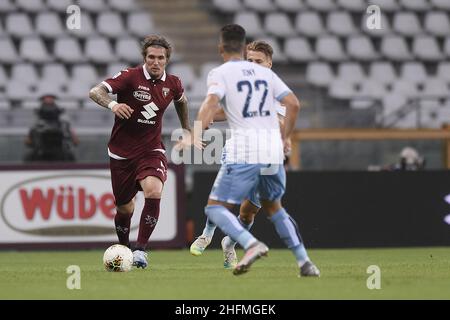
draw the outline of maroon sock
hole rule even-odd
[[[158,221],[160,208],[160,199],[152,199],[146,198],[144,207],[142,211],[139,227],[138,237],[136,245],[136,249],[141,250],[145,250],[148,241]]]
[[[129,247],[129,237],[131,220],[133,213],[129,214],[119,213],[121,212],[116,211],[116,214],[114,218],[117,236],[118,236],[119,242],[121,244]]]

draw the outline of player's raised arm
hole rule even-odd
[[[218,96],[214,94],[208,94],[201,106],[197,117],[197,121],[201,121],[202,123],[202,130],[203,130],[210,125],[209,124],[213,121],[215,115],[220,108],[219,104],[220,100]]]
[[[115,101],[110,98],[108,94],[109,90],[102,82],[94,87],[89,91],[89,97],[95,102],[101,106],[105,108],[109,108],[115,115],[122,119],[129,119],[133,110],[127,104],[119,103]]]
[[[281,99],[281,103],[286,107],[286,116],[284,120],[284,133],[282,133],[282,137],[284,141],[287,137],[289,137],[295,127],[295,125],[297,118],[298,113],[300,109],[300,103],[297,97],[291,92]]]
[[[190,131],[189,115],[188,108],[188,102],[186,97],[183,93],[183,95],[179,100],[175,101],[174,102],[175,108],[182,127],[182,128]]]

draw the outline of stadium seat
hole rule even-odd
[[[375,49],[371,40],[365,36],[361,35],[359,36],[354,36],[347,39],[347,52],[350,57],[357,60],[366,61],[371,61],[377,59],[379,56]]]
[[[426,96],[431,96],[439,98],[443,98],[450,97],[450,90],[447,83],[442,79],[438,78],[428,78],[424,85],[423,89],[422,94]]]
[[[428,0],[399,0],[400,5],[405,9],[414,11],[423,12],[429,10],[430,7],[427,1]]]
[[[370,80],[365,79],[367,80],[362,80],[360,84],[361,87],[357,95],[361,97],[367,97],[375,99],[380,99],[386,95],[388,91],[385,84],[379,82],[379,81]]]
[[[393,35],[391,36],[387,36],[382,39],[381,48],[381,52],[386,58],[391,59],[395,61],[402,61],[411,60],[412,58],[405,39],[402,37]]]
[[[47,7],[52,10],[57,12],[66,14],[66,11],[69,6],[74,4],[72,0],[47,0]]]
[[[334,78],[334,75],[330,65],[328,63],[320,62],[312,62],[307,65],[306,72],[306,78],[307,82],[313,85],[321,87],[327,87],[331,82]]]
[[[10,80],[12,81],[8,81],[5,87],[5,95],[7,99],[14,100],[19,100],[35,98],[36,99],[37,97],[33,95],[33,94],[30,87],[30,83],[28,81],[28,83],[18,80]]]
[[[177,64],[173,64],[169,65],[169,73],[179,77],[181,81],[185,87],[190,88],[192,87],[192,85],[196,79],[196,76],[193,69],[192,65],[187,63],[175,63]]]
[[[79,64],[77,65],[73,65],[71,74],[72,74],[71,80],[75,82],[83,82],[87,83],[96,84],[102,81],[98,81],[99,79],[96,69],[93,65],[89,64]]]
[[[109,41],[105,38],[97,37],[87,39],[85,46],[85,57],[95,63],[102,64],[106,64],[112,62],[117,61],[117,57],[115,55],[111,45]]]
[[[450,2],[447,0],[430,0],[432,5],[437,9],[441,9],[445,10],[450,11]]]
[[[43,63],[52,61],[52,56],[48,52],[46,48],[44,43],[40,37],[28,37],[26,38],[22,38],[19,49],[19,52],[21,56],[25,61],[29,61],[35,63]]]
[[[398,11],[399,9],[399,7],[396,1],[397,0],[368,0],[368,5],[375,5],[379,6],[382,11],[391,12]]]
[[[95,28],[91,17],[89,13],[81,12],[81,14],[80,25],[83,26],[79,29],[70,29],[67,31],[71,34],[83,39],[93,36],[97,33]]]
[[[355,84],[349,81],[344,80],[340,79],[334,79],[330,84],[328,88],[328,93],[330,97],[337,99],[349,99],[357,95],[357,91],[355,87]]]
[[[18,9],[26,12],[35,13],[41,11],[45,11],[46,7],[44,1],[42,0],[15,0],[16,6],[17,4]]]
[[[104,0],[78,0],[78,4],[80,8],[81,8],[92,13],[100,13],[108,10],[108,6],[105,2]]]
[[[435,37],[427,36],[420,36],[415,38],[414,37],[413,46],[413,54],[421,60],[426,61],[438,61],[442,59],[443,55],[440,49],[437,41]]]
[[[424,29],[429,33],[435,36],[443,37],[449,34],[450,27],[450,23],[448,15],[444,12],[435,11],[431,12],[427,12],[425,16]]]
[[[407,80],[403,80],[399,79],[392,84],[391,92],[401,94],[409,98],[415,98],[419,95],[418,88],[417,84],[413,82]]]
[[[109,0],[108,3],[110,8],[115,11],[124,12],[130,12],[139,10],[135,0]]]
[[[307,5],[314,10],[323,12],[332,11],[336,9],[335,2],[334,4],[333,0],[306,0]]]
[[[234,23],[241,25],[246,31],[247,36],[255,38],[259,37],[264,35],[264,31],[262,25],[258,16],[255,12],[245,11],[247,12],[241,12],[236,14],[234,18]]]
[[[323,36],[325,37],[321,37],[317,40],[316,47],[316,52],[318,56],[326,60],[331,61],[337,62],[345,60],[347,58],[341,43],[337,37],[327,36]]]
[[[85,61],[80,45],[78,41],[72,37],[64,37],[56,40],[54,46],[54,57],[65,63],[77,63]]]
[[[407,36],[413,36],[421,34],[422,32],[418,16],[414,13],[410,12],[397,12],[394,17],[393,24],[393,29],[398,33]]]
[[[241,0],[230,0],[226,1],[220,0],[214,0],[213,2],[213,6],[220,11],[228,13],[234,13],[242,10]]]
[[[347,36],[352,35],[358,33],[354,25],[351,17],[349,13],[344,11],[340,11],[338,12],[333,12],[329,13],[327,17],[327,21],[326,25],[327,25],[328,32],[333,33],[339,36]]]
[[[51,63],[49,64],[45,64],[42,68],[42,75],[41,80],[45,82],[57,82],[63,84],[67,83],[69,79],[68,73],[64,65],[59,63]]]
[[[128,38],[121,38],[116,41],[116,54],[120,59],[125,61],[132,65],[139,63],[144,59],[141,54],[141,50],[139,42],[135,38],[131,38],[127,37]]]
[[[296,13],[300,11],[305,7],[303,3],[303,0],[275,0],[275,3],[278,8],[282,11],[292,13]]]
[[[251,11],[262,12],[267,13],[275,10],[274,4],[273,4],[272,0],[243,0],[243,3],[246,8],[251,9]]]
[[[290,38],[285,41],[285,46],[284,51],[286,55],[291,61],[298,62],[304,62],[316,60],[317,58],[310,45],[306,38],[297,37],[295,38]]]
[[[367,77],[364,72],[362,66],[358,63],[350,62],[346,62],[344,63],[340,63],[338,66],[337,75],[337,79],[340,80],[344,80],[348,82],[355,83],[359,83],[366,79]]]
[[[295,30],[292,25],[287,14],[279,12],[274,13],[270,13],[266,14],[264,22],[264,27],[265,31],[272,35],[282,38],[290,37],[296,34]]]
[[[39,78],[38,75],[37,71],[34,65],[29,63],[19,63],[21,64],[16,64],[12,66],[11,71],[11,81],[23,82],[24,83],[31,85],[37,83]]]
[[[33,35],[34,31],[30,17],[24,13],[12,13],[6,16],[6,26],[5,30],[13,37],[20,38],[29,36]]]
[[[94,82],[79,81],[75,79],[74,79],[70,81],[69,81],[67,85],[66,97],[70,99],[80,100],[87,99],[89,94],[89,91],[93,85],[97,84]]]
[[[202,63],[200,70],[200,75],[198,79],[201,81],[199,82],[204,82],[206,86],[206,82],[209,72],[213,69],[219,66],[221,64],[214,62],[207,62],[203,64]]]
[[[19,62],[21,60],[19,55],[11,39],[12,38],[0,38],[0,48],[2,48],[0,51],[0,63],[5,64],[11,64]]]
[[[3,65],[1,63],[0,65],[0,88],[5,86],[5,85],[9,79],[8,78]]]
[[[369,72],[369,79],[380,82],[380,83],[387,84],[394,83],[392,82],[396,81],[397,77],[395,70],[391,62],[374,62],[370,65]]]
[[[399,109],[405,105],[408,101],[407,97],[406,96],[399,93],[391,93],[382,97],[383,112],[383,116],[385,117],[391,114]]]
[[[149,34],[151,34],[155,30],[153,21],[150,15],[146,12],[132,12],[127,15],[127,23],[126,23],[128,31],[132,34],[140,38],[143,38]]]
[[[337,5],[341,8],[345,10],[347,10],[351,12],[360,13],[365,11],[367,7],[367,5],[364,0],[337,0]]]
[[[443,61],[439,63],[437,67],[436,77],[437,77],[445,81],[450,84],[450,62],[446,61]]]
[[[444,44],[444,52],[446,56],[450,58],[450,36],[446,38]]]
[[[97,29],[100,34],[114,39],[114,38],[123,36],[125,32],[125,27],[121,17],[118,13],[114,12],[103,12],[98,15],[96,21],[97,25]]]
[[[119,72],[129,67],[130,65],[126,63],[120,62],[115,62],[108,64],[108,65],[106,69],[106,74],[102,77],[105,79],[109,78],[113,76]]]
[[[406,80],[413,83],[422,83],[426,82],[428,77],[427,74],[424,64],[420,62],[406,62],[401,66],[400,73],[400,77],[402,80]]]
[[[368,16],[367,14],[363,15],[361,22],[361,28],[364,32],[365,33],[372,37],[378,38],[386,35],[390,35],[392,32],[389,21],[387,17],[387,15],[382,12],[381,13],[381,17],[380,22],[381,28],[379,29],[369,29],[367,26],[367,20]]]
[[[36,29],[40,36],[46,38],[50,38],[55,39],[53,38],[61,37],[64,33],[63,24],[62,26],[61,20],[57,13],[51,12],[42,12],[37,15],[36,20]]]
[[[65,98],[65,92],[62,90],[63,86],[63,82],[47,81],[40,80],[36,85],[36,89],[35,94],[36,97],[40,97],[45,95],[52,94],[58,96],[58,98]]]
[[[8,13],[13,11],[16,10],[16,6],[14,4],[12,0],[2,0],[4,1],[0,1],[0,13]]]
[[[295,27],[298,34],[303,35],[310,37],[316,37],[326,33],[320,17],[318,13],[313,11],[309,11],[307,12],[301,12],[297,14],[295,22]]]

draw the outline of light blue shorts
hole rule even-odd
[[[209,197],[214,200],[235,204],[241,204],[244,199],[248,198],[251,202],[260,207],[259,199],[274,201],[281,199],[285,192],[286,178],[285,170],[282,164],[276,165],[258,164],[228,164],[224,163],[220,168]]]

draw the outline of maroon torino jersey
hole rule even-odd
[[[129,159],[138,157],[143,155],[147,152],[157,149],[165,149],[161,139],[162,121],[163,114],[173,99],[177,101],[182,98],[184,90],[179,78],[175,76],[164,73],[161,79],[152,80],[144,65],[123,70],[111,78],[102,82],[108,89],[110,93],[117,94],[117,102],[124,103],[131,107],[134,111],[129,119],[121,119],[116,116],[110,139],[108,146],[110,152],[117,156]]]

